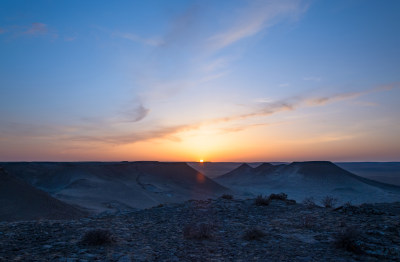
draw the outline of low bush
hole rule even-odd
[[[284,193],[280,193],[278,194],[271,194],[269,197],[270,200],[283,200],[283,201],[287,200],[288,195]]]
[[[183,237],[186,239],[196,239],[200,240],[205,239],[211,239],[213,236],[213,232],[214,226],[210,224],[202,223],[200,224],[194,224],[186,225],[183,230]]]
[[[255,200],[255,205],[260,206],[265,206],[269,205],[270,201],[270,199],[266,197],[261,196],[263,195],[258,195]]]
[[[317,206],[315,202],[313,197],[307,197],[309,198],[305,198],[302,203],[306,206],[306,208],[310,209],[315,207]]]
[[[363,251],[360,245],[360,241],[361,235],[359,231],[353,228],[346,228],[346,229],[339,233],[335,236],[335,244],[337,248],[341,248],[353,253],[357,254],[361,254],[364,252]]]
[[[221,197],[221,198],[229,200],[232,200],[233,198],[233,196],[229,194],[223,194]]]
[[[338,200],[335,198],[331,196],[327,196],[325,197],[321,200],[321,204],[325,207],[328,208],[332,208],[336,205]]]
[[[266,234],[263,230],[262,230],[258,228],[252,228],[247,230],[246,230],[243,235],[243,239],[248,240],[258,240],[267,235]]]
[[[82,245],[83,244],[94,246],[95,246],[111,244],[116,241],[115,240],[112,234],[109,230],[97,229],[93,229],[95,230],[90,230],[85,233],[81,241]]]

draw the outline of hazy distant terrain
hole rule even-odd
[[[341,203],[348,201],[356,204],[400,201],[400,187],[383,183],[358,176],[359,173],[372,177],[382,174],[387,178],[390,174],[394,174],[390,181],[395,180],[397,163],[387,165],[376,163],[343,163],[342,167],[346,165],[352,170],[357,170],[354,174],[330,162],[325,161],[284,163],[252,163],[248,164],[232,163],[181,163],[145,161],[143,162],[20,162],[0,163],[7,173],[1,176],[3,189],[14,188],[11,192],[3,190],[0,200],[4,206],[13,207],[16,213],[19,209],[21,214],[4,214],[3,220],[40,217],[41,209],[44,218],[50,217],[42,207],[54,202],[55,212],[59,214],[78,207],[77,214],[83,211],[91,213],[128,211],[156,206],[160,204],[181,202],[186,200],[215,198],[225,194],[231,194],[238,198],[254,197],[259,194],[268,195],[272,193],[284,192],[297,201],[301,201],[305,198],[312,197],[318,202],[327,195],[335,196]],[[38,207],[38,210],[22,208],[25,206]],[[20,191],[25,194],[11,194]]]
[[[188,162],[188,166],[189,165],[203,174],[213,179],[229,172],[240,166],[243,162],[206,162],[202,163],[198,162]],[[253,167],[256,167],[262,164],[264,162],[248,162],[247,164]],[[270,162],[271,164],[275,164],[275,165],[284,163],[286,162]]]
[[[398,191],[395,187],[388,191],[384,186],[370,182],[366,184],[366,180],[354,179],[354,175],[384,183],[395,185],[400,185],[400,163],[396,162],[390,163],[366,163],[362,162],[344,163],[338,163],[336,169],[332,171],[330,166],[320,166],[318,170],[314,170],[312,176],[305,174],[298,174],[294,167],[286,166],[285,163],[269,163],[274,167],[269,170],[269,165],[261,163],[249,163],[240,169],[241,163],[233,162],[213,162],[201,163],[191,162],[189,165],[223,185],[242,192],[244,195],[267,194],[281,192],[286,192],[294,198],[299,201],[306,197],[310,197],[321,198],[325,195],[334,195],[342,201],[354,201],[358,203],[367,202],[382,202],[399,200]],[[325,177],[325,179],[315,180],[319,177]],[[345,172],[338,167],[345,168]],[[263,171],[262,165],[264,165],[265,170]]]
[[[360,176],[382,182],[396,185],[400,185],[400,162],[344,162],[342,163],[335,163],[339,166],[351,172]]]
[[[355,174],[363,177],[381,182],[400,186],[400,162],[335,162],[338,166]],[[222,175],[227,173],[238,167],[243,163],[239,162],[208,162],[204,163],[194,162],[188,162],[189,165],[202,173],[207,176],[211,178],[215,178]],[[262,164],[262,162],[250,162],[249,165],[255,167]],[[272,164],[281,164],[285,162],[269,162]]]
[[[349,201],[353,203],[362,203],[387,202],[400,201],[400,187],[371,180],[353,174],[328,161],[311,161],[307,162],[294,162],[290,164],[282,164],[274,165],[267,162],[256,167],[252,167],[247,164],[243,164],[237,168],[214,179],[219,183],[245,195],[263,194],[267,195],[274,193],[285,192],[298,202],[308,197],[313,197],[319,200],[329,195],[335,197],[342,203]]]

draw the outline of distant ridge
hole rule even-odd
[[[253,168],[246,163],[241,164],[238,168],[237,168],[234,170],[240,171],[244,171],[253,170]]]
[[[0,168],[0,221],[32,220],[41,219],[69,219],[78,218],[84,216],[86,213],[74,207],[52,197],[47,193],[35,188],[27,183],[9,174],[2,168]]]
[[[266,170],[268,170],[274,167],[275,166],[269,163],[263,163],[261,164],[255,168],[255,171],[258,172]]]
[[[337,198],[345,199],[356,202],[387,202],[400,201],[400,187],[375,181],[358,176],[349,172],[329,161],[306,161],[304,162],[295,162],[288,164],[273,165],[269,163],[264,163],[254,168],[247,165],[242,165],[235,169],[215,179],[219,183],[226,186],[246,193],[261,194],[284,192],[299,200],[312,196],[319,197],[330,195],[338,196]]]

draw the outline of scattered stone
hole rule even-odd
[[[346,205],[336,211],[326,208],[308,208],[302,204],[288,205],[285,201],[273,200],[265,207],[255,206],[255,199],[244,200],[219,198],[214,200],[189,201],[179,204],[167,204],[157,208],[97,216],[76,220],[8,222],[0,222],[0,261],[114,261],[118,262],[137,261],[400,261],[400,203],[371,204],[358,206]],[[80,242],[84,237],[85,233],[94,229],[108,230],[115,240],[111,245],[84,245]],[[251,228],[258,228],[265,234],[256,241],[243,240],[244,233]],[[211,237],[185,238],[185,225],[192,225],[191,234],[209,235]],[[356,234],[345,231],[350,228],[357,228]]]

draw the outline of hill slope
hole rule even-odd
[[[319,199],[327,195],[331,195],[336,197],[342,201],[351,201],[355,203],[372,202],[391,202],[400,200],[400,187],[382,183],[360,177],[349,172],[328,161],[310,161],[308,162],[294,162],[287,165],[283,164],[279,165],[263,164],[258,167],[254,168],[248,166],[245,170],[242,166],[215,179],[215,180],[223,185],[240,191],[246,194],[267,194],[279,192],[286,192],[299,202],[306,197],[314,197]]]
[[[84,212],[52,197],[47,193],[35,188],[27,183],[9,174],[0,167],[0,221],[30,220],[43,219],[69,219],[81,217],[86,214]]]
[[[107,211],[118,211],[135,208],[145,208],[163,203],[176,202],[191,199],[204,199],[221,195],[229,190],[206,177],[184,163],[142,162],[114,162],[110,163],[98,162],[87,162],[85,163],[7,163],[3,166],[11,173],[23,179],[34,186],[50,193],[55,197],[66,202],[82,206],[96,212]]]

